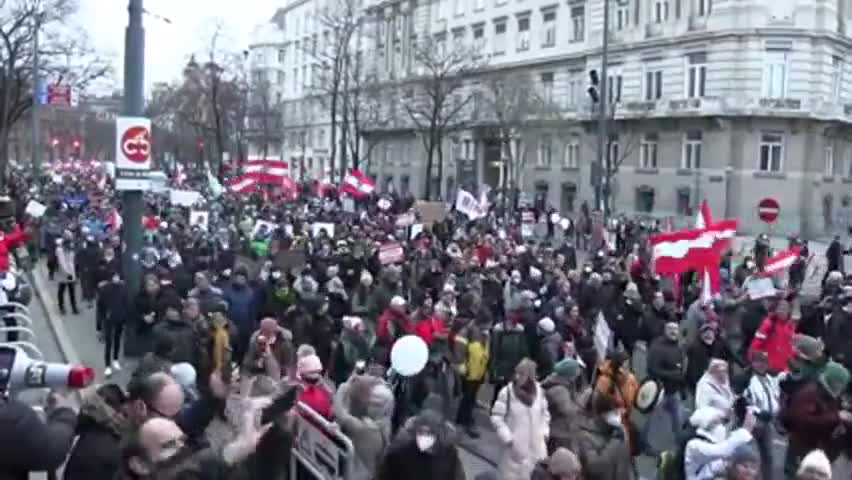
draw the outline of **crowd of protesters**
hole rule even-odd
[[[501,211],[497,200],[487,217],[473,221],[452,210],[414,235],[395,220],[414,206],[413,199],[386,193],[388,208],[380,209],[377,194],[347,202],[333,192],[316,195],[306,189],[295,201],[272,200],[266,191],[251,195],[223,195],[191,209],[169,205],[167,196],[147,195],[142,291],[131,299],[119,261],[121,247],[108,195],[93,196],[91,187],[69,181],[42,186],[37,196],[49,209],[35,224],[62,313],[80,311],[75,286],[96,311],[96,330],[103,342],[105,382],[87,395],[75,416],[61,399],[48,407],[47,431],[19,405],[14,414],[33,421],[21,426],[0,409],[0,478],[26,478],[26,472],[56,468],[70,451],[64,479],[287,478],[298,408],[289,408],[261,421],[262,413],[288,395],[333,424],[355,445],[350,478],[358,480],[466,479],[458,442],[493,432],[502,446],[495,477],[505,480],[638,480],[638,456],[658,457],[658,479],[830,479],[852,456],[852,411],[848,402],[852,290],[843,274],[843,249],[837,238],[827,253],[829,269],[817,300],[800,293],[809,258],[806,248],[794,266],[778,278],[778,294],[752,299],[744,287],[767,253],[761,241],[746,258],[724,257],[722,293],[708,303],[702,296],[699,275],[684,275],[677,285],[654,275],[646,237],[660,225],[622,219],[605,235],[598,235],[586,204],[573,220],[562,222],[552,209],[534,209],[544,228],[531,235],[521,226],[521,207]],[[402,377],[389,368],[394,342],[411,334],[428,344],[428,363],[416,376]],[[660,424],[636,409],[640,386],[650,381],[659,389],[658,418],[672,434],[674,445],[656,445],[652,431]],[[126,357],[140,357],[128,386],[109,382]],[[381,246],[399,242],[405,258],[386,261]],[[647,377],[637,377],[633,363],[639,350],[647,352]],[[776,439],[787,439],[785,458],[775,459]],[[191,221],[190,209],[208,211],[202,223]],[[210,433],[216,427],[229,431],[223,442]],[[85,202],[70,204],[67,196],[86,196]],[[783,461],[784,478],[772,466]],[[494,392],[483,399],[483,386]]]

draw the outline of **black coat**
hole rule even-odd
[[[121,469],[121,453],[120,444],[123,436],[130,425],[102,400],[95,394],[83,404],[78,418],[77,431],[78,439],[67,463],[64,472],[63,480],[111,479]]]
[[[64,461],[73,441],[77,420],[76,414],[70,409],[60,408],[52,412],[47,418],[47,422],[43,422],[35,411],[24,403],[11,399],[0,405],[0,480],[27,480],[29,472],[52,471],[57,469]]]
[[[437,445],[434,453],[422,453],[417,447],[413,439],[390,448],[377,472],[376,480],[433,480],[437,479],[446,480],[461,480],[465,478],[463,466],[456,447],[452,445]]]

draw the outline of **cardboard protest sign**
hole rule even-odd
[[[255,239],[260,232],[265,228],[265,232],[272,232],[276,229],[276,225],[271,222],[263,220],[257,220],[254,225],[251,232],[251,239]]]
[[[34,200],[30,200],[27,205],[25,211],[26,214],[34,218],[40,218],[46,213],[47,207],[39,202]]]
[[[170,189],[170,203],[173,205],[189,207],[193,206],[200,201],[202,197],[199,192],[190,190],[182,190]]]
[[[311,226],[312,237],[318,237],[321,230],[325,230],[329,237],[334,237],[335,228],[335,224],[331,223],[315,222]]]
[[[446,205],[442,202],[433,202],[419,201],[415,204],[414,209],[420,217],[422,223],[427,226],[430,226],[435,223],[442,222],[447,217],[448,213]]]
[[[394,263],[400,263],[404,261],[404,247],[398,242],[389,242],[382,245],[379,249],[378,257],[381,264],[386,265]]]
[[[207,231],[209,226],[209,212],[205,211],[191,211],[189,218],[190,222],[190,226],[197,226],[203,230]]]
[[[409,211],[399,215],[397,215],[396,219],[395,226],[399,228],[412,226],[416,221],[416,215],[413,211]]]

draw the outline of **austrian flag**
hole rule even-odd
[[[650,241],[653,247],[654,268],[656,273],[662,275],[670,275],[684,273],[690,270],[696,270],[701,271],[709,266],[718,266],[721,251],[728,242],[736,234],[737,220],[723,220],[708,225],[704,228],[682,230],[657,234],[650,237]]]
[[[375,181],[367,175],[361,172],[359,169],[354,168],[349,170],[340,187],[340,192],[349,194],[355,197],[364,197],[372,194],[375,189]]]

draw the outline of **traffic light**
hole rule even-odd
[[[593,103],[597,104],[600,100],[599,89],[600,84],[598,75],[597,70],[592,69],[589,73],[590,81],[590,85],[587,90],[587,92]]]

